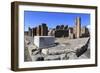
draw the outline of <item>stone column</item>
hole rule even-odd
[[[78,17],[76,19],[76,38],[80,38],[81,34],[81,19],[82,18]]]
[[[34,28],[32,28],[32,37],[36,36],[36,27]]]
[[[32,30],[29,26],[28,31],[28,35],[31,36],[32,36]]]
[[[32,28],[32,37],[34,37],[34,28]]]
[[[41,36],[47,36],[48,34],[48,28],[44,22],[41,26]]]
[[[38,25],[36,32],[37,32],[37,36],[39,36],[39,27]]]
[[[73,39],[74,38],[73,29],[74,28],[69,28],[69,38]]]
[[[48,36],[48,27],[46,25],[46,32],[45,36]]]
[[[39,25],[39,36],[41,36],[41,25]]]
[[[36,36],[36,32],[37,28],[36,26],[34,29],[34,36]]]

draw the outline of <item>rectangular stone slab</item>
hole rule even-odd
[[[34,44],[39,48],[44,48],[53,46],[55,41],[55,37],[51,36],[34,36]]]

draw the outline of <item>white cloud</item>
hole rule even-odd
[[[85,26],[90,30],[90,25]]]

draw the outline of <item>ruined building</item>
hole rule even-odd
[[[81,37],[86,37],[90,36],[89,30],[90,29],[86,28],[86,26],[85,26],[81,28]]]
[[[55,31],[55,35],[53,36],[58,37],[68,37],[73,39],[74,38],[80,38],[82,34],[81,33],[81,18],[80,17],[76,17],[75,22],[75,27],[68,27],[68,25],[64,26],[65,25],[57,25]]]
[[[48,36],[48,28],[46,24],[44,23],[42,23],[42,25],[37,26],[39,27],[30,28],[29,26],[28,31],[25,31],[25,35],[32,36],[32,37],[37,36]]]
[[[57,37],[68,37],[68,25],[64,26],[64,25],[59,26],[61,25],[57,25],[56,27],[54,36]]]
[[[81,18],[79,17],[77,17],[75,21],[75,27],[73,27],[74,31],[75,38],[88,37],[90,36],[89,31],[88,27],[87,29],[85,25],[85,27],[81,27]]]
[[[75,22],[75,26],[73,27],[68,27],[68,25],[58,25],[54,28],[48,30],[48,26],[44,23],[41,23],[43,24],[36,27],[32,28],[29,27],[28,31],[25,31],[25,35],[32,36],[32,37],[37,36],[51,36],[60,37],[58,38],[63,37],[67,37],[72,39],[75,38],[88,37],[90,36],[89,31],[89,29],[85,27],[81,27],[81,17],[76,17]]]

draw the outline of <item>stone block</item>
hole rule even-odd
[[[42,53],[46,55],[48,54],[48,49],[42,49]]]
[[[56,37],[50,36],[34,36],[34,43],[38,48],[42,48],[51,47],[53,44],[54,46],[55,38]]]

